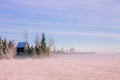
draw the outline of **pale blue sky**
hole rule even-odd
[[[0,0],[0,36],[5,37],[10,40],[15,40],[16,44],[18,41],[22,41],[24,40],[23,35],[24,31],[27,30],[29,35],[29,39],[30,45],[34,43],[36,31],[37,32],[41,35],[41,31],[46,33],[46,37],[48,38],[52,37],[55,41],[58,48],[64,47],[65,48],[75,47],[77,52],[78,51],[84,51],[89,52],[87,51],[104,52],[112,53],[115,52],[120,52],[120,1],[118,0]]]

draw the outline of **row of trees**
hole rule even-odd
[[[30,46],[27,48],[25,48],[24,53],[23,52],[24,56],[33,56],[31,57],[36,56],[49,56],[51,52],[52,53],[64,53],[68,52],[66,53],[71,52],[75,51],[74,50],[74,48],[72,48],[69,50],[67,50],[65,51],[64,48],[63,48],[56,50],[55,43],[53,39],[51,38],[49,39],[47,43],[46,44],[46,40],[45,33],[42,33],[42,37],[40,41],[39,36],[39,35],[40,34],[36,33],[35,44],[35,46]],[[4,39],[3,40],[0,36],[0,58],[10,58],[15,56],[17,52],[16,51],[15,45],[14,41],[11,41],[7,42],[6,38]],[[28,43],[28,37],[27,32],[25,32],[24,37],[27,43]]]
[[[19,52],[18,51],[18,55],[29,56],[33,57],[42,56],[48,56],[49,54],[49,48],[46,43],[45,33],[42,33],[42,37],[40,41],[39,38],[38,32],[37,34],[36,32],[35,46],[31,45],[33,46],[29,46],[28,41],[28,36],[26,32],[25,31],[24,37],[27,43],[27,48],[26,46],[23,53]]]
[[[49,47],[46,43],[46,40],[45,35],[46,34],[42,33],[42,37],[40,41],[39,38],[39,36],[37,32],[36,35],[35,46],[31,46],[29,49],[31,56],[48,56],[49,54],[49,50],[50,52]]]
[[[16,51],[14,41],[11,41],[7,42],[6,38],[4,39],[3,40],[0,36],[0,59],[3,58],[8,58],[8,59],[14,56]]]
[[[42,33],[42,37],[40,41],[39,38],[39,36],[37,32],[36,35],[35,46],[31,46],[31,48],[29,45],[29,48],[25,49],[23,54],[25,55],[23,56],[42,56],[40,55],[44,56],[48,56],[49,54],[50,49],[48,45],[46,44],[46,40],[45,35],[46,34]],[[0,36],[0,59],[3,58],[8,58],[8,59],[15,56],[17,52],[16,51],[15,45],[14,41],[11,41],[7,42],[6,38],[4,39],[3,40]],[[28,39],[27,34],[26,32],[25,36],[26,42],[28,42],[27,39],[28,41],[27,37]]]

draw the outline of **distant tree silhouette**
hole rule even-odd
[[[5,58],[8,58],[9,51],[8,46],[8,44],[6,39],[5,37],[3,44],[3,51]]]
[[[46,34],[42,33],[41,46],[41,52],[44,56],[47,52],[46,41],[45,35]]]
[[[38,56],[41,52],[41,50],[39,37],[38,33],[36,33],[36,37],[35,44],[35,52]]]

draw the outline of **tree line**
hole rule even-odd
[[[27,56],[35,57],[40,56],[49,56],[49,52],[50,54],[49,50],[50,52],[49,47],[46,43],[46,40],[45,33],[42,33],[42,37],[40,41],[39,39],[39,35],[37,33],[36,35],[35,46],[32,46],[26,49],[25,48],[24,55]]]
[[[2,39],[0,36],[0,59],[3,58],[7,58],[8,59],[14,56],[15,52],[16,52],[15,45],[14,41],[11,41],[7,42],[6,38]]]
[[[23,53],[24,55],[23,56],[35,57],[42,56],[49,56],[51,52],[52,53],[68,53],[72,52],[73,53],[74,52],[74,48],[70,48],[70,50],[64,50],[64,48],[58,49],[57,51],[54,40],[51,38],[49,39],[47,43],[46,44],[46,40],[45,33],[42,33],[41,41],[39,38],[39,34],[37,32],[36,34],[35,43],[34,47],[33,45],[28,47],[29,48],[25,48]],[[15,46],[15,42],[13,41],[7,41],[5,37],[3,40],[0,36],[0,60],[1,58],[5,58],[9,59],[17,56],[17,50]],[[26,41],[24,41],[28,43],[28,36],[26,31],[24,35],[26,37],[24,37]]]
[[[50,52],[49,47],[46,43],[46,40],[45,33],[42,33],[42,37],[40,41],[38,37],[39,35],[38,34],[36,35],[35,46],[29,46],[29,47],[24,49],[24,54],[23,52],[24,55],[22,56],[29,56],[33,57],[37,56],[35,57],[40,56],[49,56],[49,50]],[[15,42],[13,41],[7,41],[5,37],[3,40],[0,36],[0,59],[5,58],[9,59],[15,56],[17,56],[17,51],[15,50],[17,50],[15,46]],[[27,40],[26,41],[28,44]]]

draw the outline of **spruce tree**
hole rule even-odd
[[[3,42],[3,52],[5,57],[8,58],[8,52],[9,54],[8,45],[6,38],[5,38]]]
[[[46,51],[46,40],[45,35],[46,34],[42,33],[41,46],[41,53],[45,55]]]

